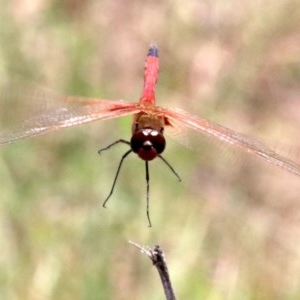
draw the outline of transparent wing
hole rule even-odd
[[[284,169],[293,174],[300,176],[300,165],[293,161],[286,158],[257,140],[255,140],[245,135],[239,134],[232,130],[218,124],[197,116],[194,116],[180,109],[171,109],[159,108],[159,111],[168,118],[171,124],[173,122],[182,126],[187,127],[205,135],[216,138],[220,141],[237,147],[248,153],[252,154],[260,158],[269,163]]]
[[[18,140],[67,127],[78,125],[98,120],[110,119],[133,114],[139,111],[138,104],[127,102],[121,100],[115,101],[82,97],[64,96],[59,95],[49,90],[40,88],[28,91],[19,89],[15,90],[3,91],[0,96],[0,144],[10,143]]]

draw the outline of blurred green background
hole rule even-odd
[[[300,179],[256,159],[201,138],[197,134],[180,132],[182,143],[169,139],[164,155],[184,180],[180,184],[162,162],[157,160],[150,163],[150,208],[153,227],[147,228],[145,197],[145,179],[144,163],[133,155],[126,160],[115,191],[105,210],[101,206],[110,189],[119,160],[127,148],[120,145],[98,157],[97,150],[119,138],[130,139],[131,118],[122,118],[68,129],[1,147],[0,178],[0,299],[44,300],[49,299],[165,299],[158,276],[148,259],[127,243],[129,239],[144,245],[160,245],[165,251],[170,273],[178,299],[300,299]],[[261,139],[297,160],[300,144],[298,131],[300,114],[300,17],[299,0],[224,1],[99,1],[43,0],[1,1],[0,20],[0,77],[3,82],[22,78],[50,88],[59,93],[113,99],[138,100],[142,89],[144,61],[151,41],[158,43],[160,58],[160,76],[157,89],[157,101],[160,106],[180,107],[194,114],[206,117],[238,131]],[[23,103],[0,113],[15,116],[27,105]]]

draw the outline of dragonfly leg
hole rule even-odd
[[[105,200],[103,204],[103,207],[107,207],[105,206],[107,202],[113,193],[118,176],[121,169],[121,167],[125,158],[133,151],[131,149],[125,153],[122,157],[119,164],[114,180],[113,185],[112,183],[112,187],[109,194]],[[101,150],[106,150],[106,149],[111,148],[109,147],[117,143],[116,141],[115,143],[109,146],[105,149],[103,149]],[[117,142],[123,141],[121,140]]]
[[[180,177],[174,169],[163,156],[159,155],[158,156],[169,168],[172,172],[177,178],[179,181],[180,182],[181,182],[181,178]]]
[[[98,149],[98,154],[100,155],[102,151],[108,150],[109,149],[119,143],[123,143],[129,145],[130,145],[130,142],[122,139],[120,139],[116,141],[106,147],[99,150]]]
[[[149,166],[148,161],[145,161],[146,175],[146,209],[147,217],[149,225],[149,227],[152,227],[151,220],[150,221],[149,205]]]

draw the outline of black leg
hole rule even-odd
[[[122,157],[119,164],[114,180],[111,190],[108,196],[105,200],[103,204],[103,207],[107,207],[105,206],[107,202],[113,193],[118,176],[123,162],[126,157],[133,151],[131,149],[125,153]],[[123,141],[124,140],[120,140],[116,142],[104,149],[101,150],[105,150],[109,148],[117,143],[121,141]]]
[[[146,207],[147,218],[149,223],[149,227],[152,227],[151,220],[150,221],[149,205],[149,168],[148,161],[145,161],[146,175],[146,205],[147,209]]]
[[[178,179],[181,183],[181,179],[180,177],[174,169],[166,160],[167,159],[165,159],[160,155],[158,155],[158,156],[169,168],[172,172]]]
[[[101,152],[109,149],[115,145],[119,143],[123,143],[129,145],[130,145],[130,142],[122,139],[120,139],[116,141],[106,147],[99,150],[98,149],[98,154],[101,154]]]

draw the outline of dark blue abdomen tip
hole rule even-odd
[[[156,45],[157,44],[151,44],[148,52],[148,56],[153,56],[158,57],[158,49]]]

